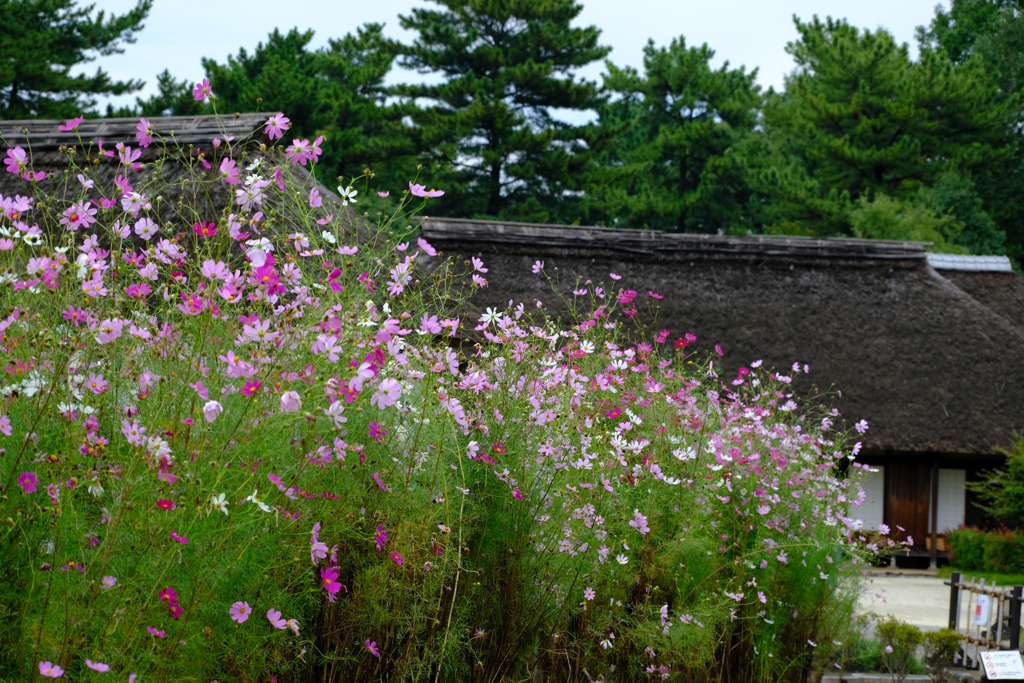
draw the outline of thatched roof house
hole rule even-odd
[[[696,349],[710,351],[720,343],[728,369],[763,358],[766,365],[786,370],[796,361],[810,365],[811,373],[798,379],[797,392],[833,387],[842,392],[834,403],[848,420],[869,420],[861,459],[880,466],[880,476],[870,483],[869,502],[860,513],[870,523],[899,522],[926,551],[925,537],[962,523],[982,521],[965,497],[963,481],[1001,462],[993,448],[1009,446],[1015,431],[1024,430],[1024,281],[1003,258],[947,257],[930,260],[923,243],[846,239],[819,239],[773,236],[733,237],[431,218],[422,225],[423,236],[444,253],[480,256],[487,263],[490,286],[475,293],[470,305],[482,312],[487,306],[504,307],[510,299],[542,302],[558,310],[546,280],[530,272],[534,260],[543,260],[549,275],[557,268],[559,287],[568,294],[579,280],[610,283],[609,272],[623,276],[617,285],[661,294],[656,328],[697,335]]]

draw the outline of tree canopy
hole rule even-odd
[[[572,0],[433,0],[397,20],[414,35],[407,43],[385,36],[383,24],[369,24],[315,47],[313,30],[275,30],[253,48],[242,47],[223,62],[202,60],[216,99],[197,103],[191,92],[194,83],[166,70],[156,76],[156,93],[107,114],[149,116],[244,111],[283,111],[291,120],[294,139],[324,137],[317,173],[324,181],[371,172],[389,189],[401,191],[414,176],[447,192],[436,209],[447,216],[740,234],[764,232],[928,240],[937,250],[1007,255],[1024,264],[1024,147],[1020,144],[1024,91],[1024,16],[1020,0],[953,0],[917,31],[918,57],[884,28],[863,30],[842,19],[794,19],[799,36],[786,47],[795,62],[780,91],[760,89],[757,69],[712,64],[716,53],[709,45],[690,46],[682,35],[663,45],[647,42],[641,69],[606,62],[601,85],[580,77],[579,70],[608,56],[598,27],[579,24],[582,6]],[[93,110],[96,96],[130,93],[141,81],[114,82],[100,69],[93,78],[70,73],[97,54],[120,51],[141,27],[152,0],[142,0],[126,15],[109,17],[69,0],[0,0],[0,19],[7,25],[0,46],[10,58],[0,61],[0,100],[6,117],[69,117]],[[395,77],[395,66],[420,73],[424,83]]]
[[[120,95],[137,90],[144,84],[141,80],[116,81],[100,68],[91,76],[83,74],[72,75],[72,70],[93,60],[97,56],[123,52],[122,43],[133,43],[152,5],[152,0],[139,0],[135,7],[123,15],[108,15],[102,10],[94,14],[94,5],[79,6],[77,0],[0,0],[0,103],[0,111],[4,119],[73,117],[94,107],[98,96]]]

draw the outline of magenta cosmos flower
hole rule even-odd
[[[213,95],[210,82],[208,78],[204,78],[202,81],[196,84],[192,92],[195,100],[200,101]]]
[[[283,133],[290,128],[290,119],[279,113],[278,113],[268,119],[265,125],[265,134],[267,134],[270,140],[283,137]]]
[[[380,657],[380,653],[378,649],[377,645],[375,641],[371,642],[368,638],[365,642],[365,645],[372,655],[379,658]]]
[[[173,501],[166,499],[158,499],[157,503],[157,507],[164,510],[173,510],[175,506],[174,505]]]
[[[36,492],[39,482],[38,476],[33,472],[22,472],[17,481],[18,485],[22,487],[25,492],[30,494]]]
[[[238,601],[232,604],[231,608],[229,610],[232,620],[233,620],[240,624],[248,620],[252,611],[247,602]]]

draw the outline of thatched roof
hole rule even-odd
[[[923,243],[768,236],[727,237],[431,218],[422,225],[422,235],[445,254],[480,255],[487,265],[489,286],[473,296],[470,307],[480,313],[488,306],[503,307],[511,300],[531,302],[537,298],[556,311],[561,309],[544,278],[531,274],[531,263],[543,259],[547,274],[558,277],[559,289],[568,295],[579,280],[611,285],[610,271],[623,277],[615,285],[641,291],[641,299],[659,307],[656,329],[669,328],[674,338],[688,332],[695,334],[699,353],[721,344],[729,371],[758,359],[784,371],[795,361],[810,364],[811,373],[795,385],[798,393],[833,386],[843,394],[835,403],[848,420],[867,419],[871,426],[863,438],[866,449],[878,452],[987,455],[1010,442],[1012,431],[1024,429],[1024,328],[1017,313],[1024,305],[1024,282],[1015,272],[940,272],[928,264]],[[659,302],[647,296],[648,289],[665,296]]]
[[[148,166],[144,174],[161,173],[167,191],[158,211],[165,220],[174,220],[175,206],[184,199],[190,206],[202,208],[205,215],[216,216],[234,204],[235,187],[224,183],[203,184],[202,192],[197,192],[196,185],[184,182],[199,166],[199,154],[214,159],[213,139],[249,140],[246,145],[222,145],[217,152],[221,157],[226,153],[236,157],[244,151],[259,156],[261,144],[270,143],[263,132],[263,124],[272,113],[226,115],[150,117],[156,140],[143,150],[139,162],[148,163],[161,158],[159,166]],[[65,121],[49,120],[22,120],[0,121],[0,158],[5,157],[8,149],[19,146],[30,153],[32,170],[47,172],[47,178],[33,185],[17,175],[0,170],[0,196],[64,197],[64,183],[77,184],[74,176],[67,173],[70,154],[79,167],[90,166],[99,187],[112,188],[116,174],[124,172],[117,159],[99,155],[98,146],[102,139],[104,150],[113,150],[118,142],[137,148],[136,129],[139,118],[113,118],[109,119],[86,119],[75,131],[65,132],[58,128]],[[336,195],[310,175],[304,166],[296,166],[294,170],[300,183],[316,185],[326,206],[339,217],[345,212]],[[204,172],[214,178],[219,169],[213,168]]]

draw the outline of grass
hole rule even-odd
[[[998,585],[1002,586],[1017,585],[1024,585],[1024,573],[1005,574],[1001,573],[965,570],[950,566],[938,568],[936,576],[939,578],[947,579],[951,577],[952,572],[960,572],[963,577],[967,577],[979,579],[984,578],[987,584],[994,582]]]

